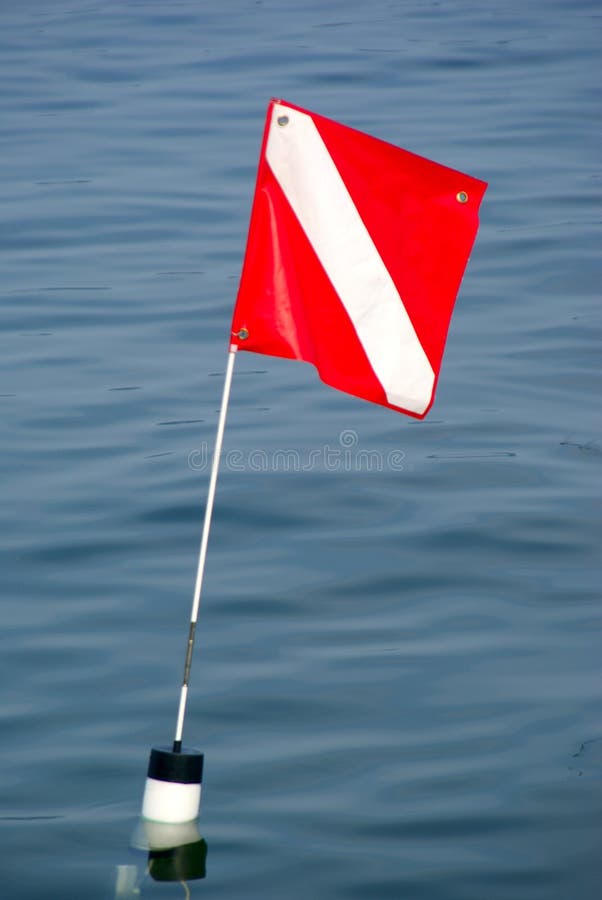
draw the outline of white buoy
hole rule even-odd
[[[156,747],[151,750],[142,807],[142,818],[149,821],[171,824],[187,823],[198,818],[200,808],[203,762],[203,754],[196,750],[185,748],[178,752],[162,747]]]

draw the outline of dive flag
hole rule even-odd
[[[315,365],[321,379],[332,387],[422,419],[432,404],[453,306],[478,228],[478,209],[488,184],[281,100],[272,100],[268,107],[241,281],[233,315],[231,343],[239,349],[306,361]]]

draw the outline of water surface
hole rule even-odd
[[[327,389],[308,366],[241,353],[237,363],[225,451],[232,454],[220,477],[186,734],[207,755],[201,829],[208,846],[206,879],[189,883],[193,897],[306,900],[594,900],[600,882],[601,750],[599,493],[602,440],[599,406],[600,10],[594,2],[328,2],[66,2],[30,0],[0,10],[1,250],[2,627],[0,631],[3,897],[114,898],[118,866],[134,866],[141,897],[183,897],[186,889],[145,876],[146,855],[132,846],[149,748],[172,737],[208,472],[202,454],[213,442],[230,318],[242,259],[264,112],[270,95],[289,100],[489,181],[478,238],[454,315],[436,405],[422,424]],[[369,472],[360,453],[382,461]],[[300,470],[282,463],[296,452]]]

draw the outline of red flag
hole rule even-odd
[[[333,387],[422,419],[432,404],[453,306],[478,227],[478,209],[488,184],[281,100],[272,100],[268,108],[244,263],[232,324],[232,343],[241,349],[314,363],[322,380]]]

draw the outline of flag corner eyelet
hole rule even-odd
[[[249,334],[248,329],[243,327],[239,331],[235,333],[235,337],[236,337],[241,340],[245,340],[248,338]]]
[[[459,191],[456,195],[456,200],[460,203],[464,204],[468,202],[469,197],[466,191]]]

